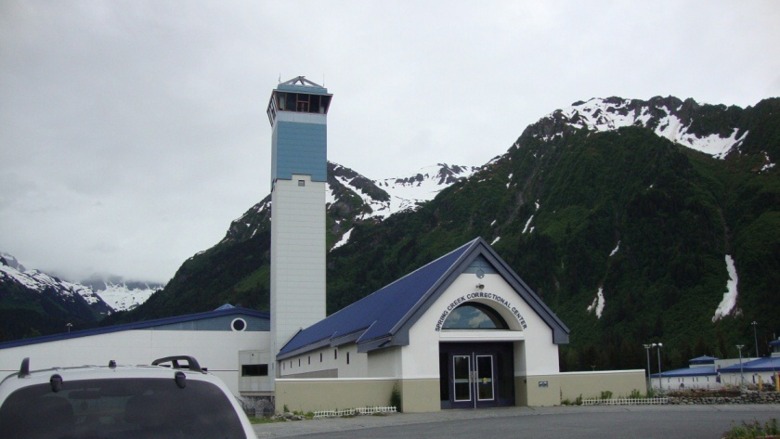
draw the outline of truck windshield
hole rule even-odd
[[[101,379],[64,382],[61,390],[55,394],[48,383],[19,389],[9,396],[0,408],[0,431],[3,437],[32,439],[43,438],[72,439],[91,438],[246,438],[241,422],[226,395],[216,386],[208,382],[188,380],[185,388],[179,388],[172,379],[133,378],[129,379]]]

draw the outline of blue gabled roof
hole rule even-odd
[[[739,363],[719,369],[721,373],[740,373],[741,369],[745,373],[761,372],[776,371],[780,372],[780,357],[762,357],[754,360],[743,362],[741,367]]]
[[[660,375],[662,378],[684,377],[705,376],[713,376],[717,375],[716,367],[714,365],[710,366],[701,366],[664,371]],[[650,375],[653,378],[658,378],[659,374],[658,373]]]
[[[222,305],[215,310],[211,311],[130,323],[95,328],[48,335],[4,342],[0,343],[0,349],[10,348],[49,342],[72,339],[89,336],[105,334],[129,330],[147,329],[203,320],[235,315],[270,320],[270,316],[268,312],[259,311],[246,308]]]
[[[356,342],[360,351],[364,352],[387,346],[408,344],[408,329],[427,308],[475,258],[481,255],[495,266],[497,270],[554,330],[554,343],[567,343],[569,330],[491,248],[483,239],[477,238],[333,314],[296,334],[279,352],[277,359],[282,359],[326,346]]]

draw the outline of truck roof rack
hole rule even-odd
[[[179,356],[170,356],[157,359],[152,362],[152,365],[156,366],[159,365],[165,367],[171,367],[174,369],[187,369],[192,371],[201,372],[205,372],[205,370],[200,366],[198,362],[194,357],[185,355],[181,355]],[[179,361],[185,361],[188,363],[185,365],[181,365]],[[169,366],[164,363],[170,363]]]
[[[30,359],[29,357],[25,357],[22,361],[17,377],[22,378],[23,378],[30,375],[30,369],[29,362],[30,364]]]

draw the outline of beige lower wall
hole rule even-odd
[[[350,379],[346,378],[298,379],[281,378],[276,380],[275,404],[277,412],[281,412],[286,404],[289,410],[308,412],[313,411],[389,405],[393,389],[396,385],[401,394],[403,412],[432,412],[441,410],[439,395],[439,379],[418,379],[368,378]],[[635,390],[646,393],[644,370],[619,370],[594,372],[571,372],[549,375],[521,376],[515,378],[516,405],[541,407],[560,405],[562,400],[576,401],[577,397],[598,398],[603,391],[611,391],[613,397],[627,397]]]
[[[295,374],[289,374],[282,377],[284,378],[338,378],[338,369],[328,369],[324,370],[307,372]]]
[[[520,406],[529,406],[540,407],[560,405],[561,399],[561,382],[560,375],[557,374],[553,375],[540,375],[520,377],[515,377],[515,388],[516,398],[515,405]]]
[[[275,404],[276,413],[282,412],[285,406],[291,411],[313,412],[319,410],[329,410],[376,406],[388,406],[392,391],[398,380],[392,378],[366,379],[276,379]]]
[[[611,391],[613,398],[630,396],[633,391],[638,391],[644,395],[647,391],[645,373],[641,368],[637,370],[624,370],[589,372],[567,372],[559,374],[560,382],[561,400],[574,402],[578,397],[587,398],[600,398],[602,391]]]
[[[421,412],[433,412],[441,410],[440,391],[440,382],[438,378],[432,379],[414,379],[400,380],[401,384],[400,388],[402,401],[402,411],[406,413]]]

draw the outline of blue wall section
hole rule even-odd
[[[310,175],[312,181],[326,182],[327,176],[327,126],[323,124],[317,124],[277,121],[274,129],[272,169],[272,180],[281,179],[291,180],[293,174]]]

